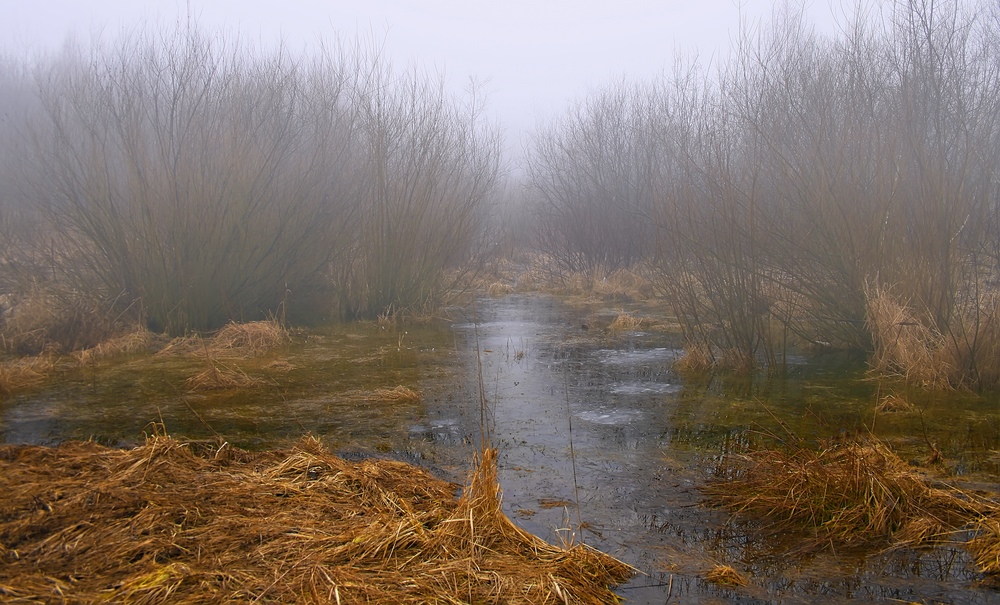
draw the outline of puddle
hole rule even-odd
[[[793,357],[784,378],[681,380],[669,367],[681,352],[675,336],[649,331],[613,334],[582,327],[590,317],[616,314],[608,309],[572,309],[545,295],[479,300],[476,309],[452,309],[453,322],[404,328],[391,334],[372,325],[331,326],[301,338],[274,356],[289,362],[280,373],[267,370],[268,359],[257,364],[271,385],[249,394],[188,394],[181,385],[200,365],[196,359],[142,359],[90,369],[41,391],[0,402],[0,438],[7,442],[54,443],[67,439],[94,439],[113,444],[135,441],[159,421],[177,438],[205,439],[217,432],[235,444],[250,447],[280,446],[309,432],[348,457],[386,456],[425,466],[447,479],[461,482],[485,427],[499,450],[504,509],[518,524],[549,541],[582,540],[635,566],[645,573],[617,591],[629,603],[852,603],[876,601],[982,603],[1000,601],[999,593],[978,587],[965,552],[953,549],[868,555],[843,553],[788,557],[782,544],[757,544],[716,509],[705,507],[700,490],[723,451],[747,441],[749,430],[780,430],[776,418],[801,437],[818,441],[876,423],[879,435],[891,440],[904,456],[921,457],[928,438],[936,442],[958,473],[999,471],[1000,419],[997,401],[955,394],[944,399],[917,392],[905,394],[922,412],[871,416],[879,392],[856,359]],[[705,582],[701,576],[716,563],[727,563],[751,576],[751,587],[728,590]],[[398,385],[420,391],[421,400],[403,404],[378,400],[373,390]]]

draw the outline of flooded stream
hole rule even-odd
[[[629,563],[644,572],[617,591],[628,603],[837,603],[860,602],[987,603],[1000,601],[1000,593],[977,586],[978,577],[962,549],[787,556],[795,543],[760,543],[718,509],[707,507],[700,489],[716,470],[721,456],[762,432],[788,431],[816,443],[872,428],[906,459],[925,459],[929,443],[937,443],[954,475],[994,482],[1000,463],[1000,415],[996,399],[957,394],[938,398],[917,392],[905,394],[918,411],[876,416],[873,409],[884,388],[866,378],[858,359],[793,357],[783,378],[684,380],[669,368],[679,353],[677,336],[656,330],[613,333],[606,329],[617,309],[568,307],[552,296],[519,296],[480,300],[474,308],[452,310],[450,321],[385,330],[373,324],[334,326],[297,336],[288,348],[246,370],[267,378],[267,386],[252,393],[190,394],[182,385],[205,362],[190,358],[144,357],[75,371],[48,388],[0,402],[0,439],[6,442],[51,444],[68,439],[93,439],[113,445],[134,442],[160,422],[171,435],[183,439],[223,438],[242,447],[282,446],[306,433],[320,436],[328,446],[346,456],[388,456],[427,467],[440,476],[461,484],[484,428],[500,452],[500,475],[506,513],[524,528],[553,542],[582,540]],[[725,589],[701,578],[715,564],[729,564],[751,577],[750,587]],[[370,396],[374,389],[400,385],[422,393],[420,402],[390,403]]]

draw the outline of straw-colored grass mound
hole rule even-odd
[[[554,547],[514,526],[501,511],[494,450],[486,450],[460,500],[455,501],[453,486],[404,463],[376,460],[349,463],[327,452],[317,441],[306,439],[292,450],[250,453],[224,446],[215,451],[193,452],[192,447],[166,437],[156,437],[128,452],[88,443],[69,443],[58,447],[0,446],[0,569],[0,600],[6,603],[66,602],[187,603],[618,603],[608,586],[625,580],[633,569],[583,545],[567,550]]]
[[[890,451],[886,445],[873,439],[845,444],[817,452],[802,448],[788,452],[772,450],[753,451],[742,457],[731,471],[729,480],[713,484],[708,491],[720,502],[744,517],[765,520],[769,529],[778,532],[796,531],[805,534],[807,546],[853,546],[887,544],[918,546],[946,540],[956,531],[1000,510],[995,503],[952,487],[935,487]]]
[[[54,363],[51,357],[42,355],[22,358],[9,361],[0,361],[0,396],[6,396],[25,389],[31,388],[45,382],[54,369]]]
[[[704,579],[715,584],[726,586],[741,587],[749,585],[749,580],[742,574],[733,567],[726,565],[716,565],[706,573]]]
[[[192,355],[205,354],[213,357],[246,358],[261,356],[288,342],[290,338],[287,330],[274,319],[242,323],[230,322],[208,339],[198,336],[178,337],[156,353],[160,356],[173,355]]]
[[[266,384],[264,380],[249,375],[240,368],[215,362],[210,359],[206,362],[206,369],[186,379],[185,386],[191,391],[205,391],[254,388]]]
[[[413,403],[421,401],[421,394],[417,391],[401,385],[391,389],[379,388],[374,391],[379,400],[396,403]]]
[[[153,342],[153,334],[146,329],[142,328],[102,342],[91,348],[78,351],[72,355],[82,364],[92,363],[102,360],[136,353],[148,350]]]
[[[623,310],[622,310],[611,323],[608,328],[610,332],[634,331],[642,325],[644,319],[636,317],[632,314]]]
[[[237,352],[241,355],[258,355],[264,353],[285,343],[288,339],[288,333],[275,319],[243,323],[231,322],[218,331],[212,339],[210,347],[214,353],[227,350]]]

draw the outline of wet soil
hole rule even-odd
[[[733,523],[725,512],[707,505],[699,488],[714,476],[724,455],[768,434],[795,436],[819,444],[872,429],[906,459],[921,462],[934,442],[945,456],[945,471],[956,479],[995,485],[1000,467],[1000,408],[996,398],[967,394],[931,395],[869,380],[860,359],[836,357],[790,357],[787,371],[779,377],[679,377],[670,367],[680,353],[677,335],[642,324],[628,333],[607,330],[619,308],[568,306],[551,296],[522,295],[479,300],[473,308],[451,309],[449,321],[384,329],[370,323],[334,326],[297,335],[289,346],[262,358],[239,363],[240,368],[268,385],[252,392],[188,393],[183,380],[204,368],[204,359],[143,356],[86,367],[41,390],[0,402],[0,441],[51,444],[70,439],[92,439],[112,445],[133,443],[159,423],[178,439],[223,439],[245,448],[283,445],[307,432],[321,437],[326,445],[348,457],[387,456],[426,467],[442,478],[461,482],[484,435],[499,448],[504,511],[521,526],[551,542],[584,541],[631,564],[644,572],[617,590],[629,603],[853,603],[857,602],[1000,603],[1000,593],[982,586],[964,550],[944,548],[925,551],[801,553],[787,536],[762,540],[750,528]],[[723,588],[702,579],[715,564],[729,564],[749,577],[749,587]],[[375,390],[399,385],[420,391],[421,400],[403,403],[380,400]],[[891,391],[914,404],[913,411],[875,414],[875,404]],[[655,314],[655,310],[635,308],[636,315]]]

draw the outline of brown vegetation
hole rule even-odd
[[[974,308],[954,315],[952,326],[936,327],[934,317],[916,312],[913,307],[893,296],[889,289],[870,286],[866,288],[867,304],[867,324],[871,333],[874,346],[869,362],[875,371],[883,375],[898,376],[911,383],[937,389],[968,387],[977,388],[994,388],[1000,384],[1000,308],[996,293],[977,297]]]
[[[727,565],[716,565],[705,574],[705,579],[710,582],[725,586],[742,587],[747,586],[749,582],[746,577],[734,568]]]
[[[33,387],[43,383],[48,379],[54,368],[54,362],[51,356],[43,355],[39,356],[25,357],[7,361],[0,361],[0,396],[7,396],[19,391]]]
[[[101,360],[148,351],[153,343],[154,338],[153,334],[144,328],[140,328],[126,334],[109,339],[99,343],[93,347],[74,352],[73,356],[82,364],[92,363]]]
[[[635,316],[629,312],[621,310],[608,327],[608,329],[611,333],[626,331],[633,331],[639,328],[643,324],[643,319]]]
[[[376,396],[381,400],[388,402],[399,403],[410,403],[419,402],[421,398],[421,394],[417,391],[401,385],[391,389],[380,388],[375,391]]]
[[[307,439],[291,450],[251,453],[225,446],[201,451],[166,437],[155,437],[132,451],[108,449],[92,443],[68,443],[54,449],[31,446],[0,446],[0,488],[7,495],[0,507],[0,595],[6,603],[39,601],[215,603],[234,602],[382,603],[475,602],[535,604],[619,603],[608,587],[631,576],[632,568],[581,544],[567,550],[550,545],[516,527],[501,511],[494,450],[485,451],[459,501],[454,500],[454,487],[404,463],[377,460],[349,463],[329,453],[316,441]]]
[[[206,362],[206,369],[185,380],[185,386],[192,391],[203,391],[253,388],[267,384],[264,380],[249,375],[243,370],[236,366],[219,363],[209,358]]]
[[[727,477],[710,485],[706,492],[740,517],[764,522],[763,530],[777,534],[792,532],[803,537],[803,549],[854,546],[925,546],[957,539],[963,529],[972,529],[977,537],[967,545],[976,557],[982,571],[995,574],[997,569],[987,562],[990,556],[1000,556],[1000,540],[997,536],[995,520],[1000,513],[1000,504],[994,495],[988,497],[930,480],[901,460],[883,442],[870,438],[846,443],[818,451],[801,448],[786,450],[760,449],[726,461],[722,471]]]
[[[221,354],[229,352],[241,357],[259,356],[288,342],[289,338],[288,331],[274,318],[267,320],[243,323],[229,322],[212,337],[208,347],[213,354]]]

